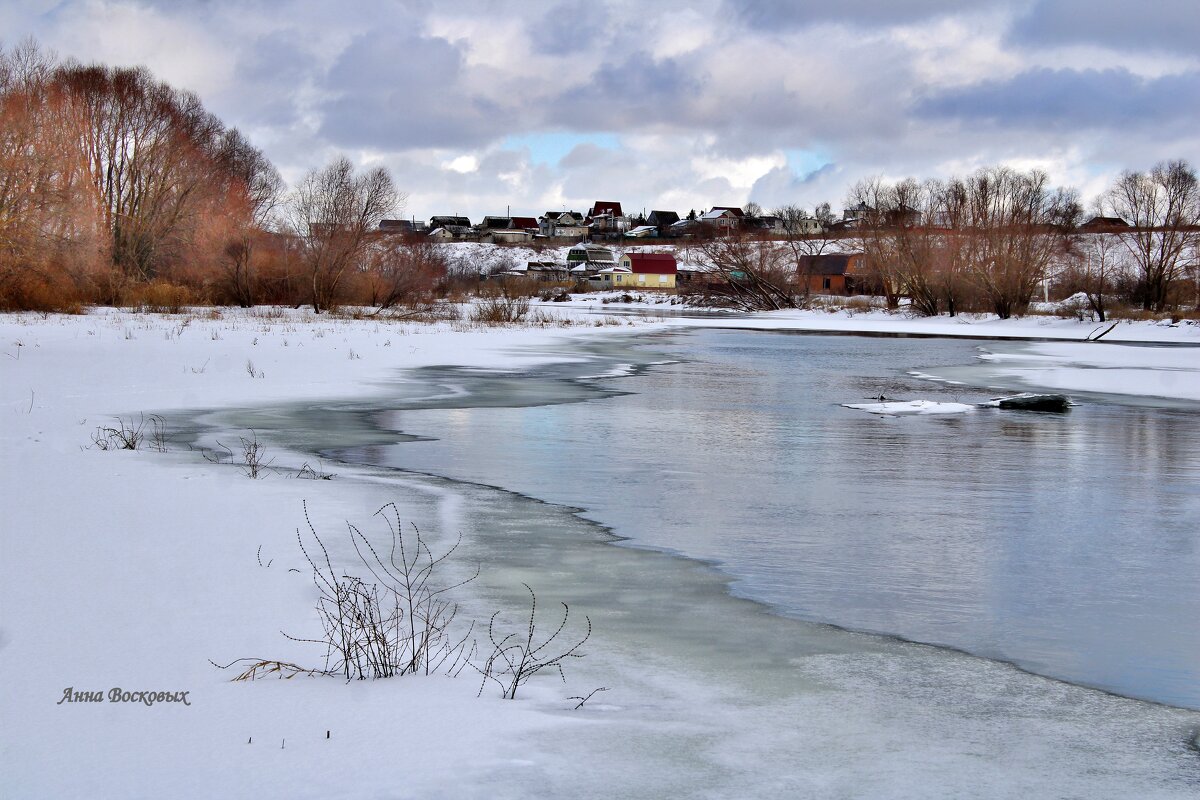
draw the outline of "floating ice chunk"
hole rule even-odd
[[[595,374],[578,376],[575,380],[592,380],[617,377],[625,377],[636,373],[636,366],[632,364],[619,364],[604,372]]]
[[[912,401],[885,401],[872,403],[854,404],[842,404],[847,408],[865,411],[869,413],[892,416],[907,415],[937,415],[967,413],[976,410],[975,405],[953,402],[940,402],[925,400],[914,400]]]

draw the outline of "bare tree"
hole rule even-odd
[[[35,145],[45,136],[43,107],[44,86],[52,67],[51,58],[41,52],[34,43],[26,41],[9,51],[0,49],[0,298],[7,296],[44,242],[44,223],[53,212],[54,202],[53,162],[46,150]]]
[[[1106,320],[1111,296],[1120,282],[1128,273],[1128,253],[1118,236],[1110,232],[1093,233],[1077,236],[1071,247],[1071,261],[1065,276],[1071,289],[1083,292],[1092,311],[1102,323]]]
[[[1072,191],[1050,191],[1046,174],[1037,170],[1024,173],[1004,167],[979,170],[967,180],[968,270],[971,278],[983,293],[992,311],[1002,318],[1023,314],[1052,261],[1066,246],[1064,234],[1070,214],[1077,213],[1078,203]]]
[[[434,287],[447,275],[447,261],[442,247],[426,237],[405,237],[394,235],[382,235],[373,243],[365,272],[369,303],[382,312],[398,305],[416,306],[432,302]]]
[[[814,207],[813,216],[820,225],[823,230],[828,230],[835,220],[830,204],[827,202],[822,202]]]
[[[283,197],[284,183],[278,172],[262,152],[249,143],[237,129],[230,129],[223,134],[218,155],[226,181],[225,193],[228,203],[239,203],[244,212],[229,219],[231,223],[222,233],[217,263],[226,288],[234,302],[243,307],[255,305],[259,295],[259,263],[262,259],[260,251],[269,239],[268,230],[275,227],[275,214]]]
[[[809,217],[803,207],[793,204],[786,204],[773,209],[771,214],[780,219],[785,234],[799,234],[803,232],[802,221]]]
[[[899,204],[896,187],[886,183],[879,177],[862,180],[852,187],[847,198],[847,205],[858,209],[855,232],[857,244],[862,251],[873,282],[882,292],[888,309],[897,309],[905,289],[902,244],[895,234],[892,210]]]
[[[1079,216],[1079,204],[1073,190],[1050,190],[1046,174],[1035,171],[1024,173],[1001,167],[980,170],[966,179],[953,179],[947,182],[906,180],[893,185],[878,179],[864,180],[853,188],[847,201],[858,210],[856,235],[869,267],[890,308],[897,308],[903,295],[909,297],[914,312],[929,315],[958,310],[967,279],[976,286],[991,311],[1004,318],[1023,313],[1053,260],[1065,252],[1065,233],[1072,229]]]
[[[739,235],[710,239],[699,246],[700,250],[710,269],[706,279],[696,290],[705,302],[747,310],[774,310],[797,307],[794,266],[784,255],[785,251],[772,241],[752,240]]]
[[[155,80],[147,70],[62,63],[29,40],[10,51],[0,51],[0,263],[0,276],[17,264],[23,277],[43,271],[83,284],[80,266],[87,264],[99,299],[119,303],[125,283],[205,270],[225,243],[217,233],[259,225],[258,211],[278,188],[278,175],[262,155],[205,110],[197,97]]]
[[[289,207],[291,228],[301,244],[300,253],[310,287],[310,302],[317,313],[327,310],[336,302],[341,283],[348,270],[364,268],[368,246],[380,220],[392,213],[401,201],[387,170],[379,167],[358,176],[350,161],[343,156],[324,168],[310,172],[294,192]]]
[[[822,231],[813,232],[813,219],[802,207],[795,205],[784,205],[773,211],[783,222],[786,251],[792,262],[802,299],[801,304],[807,306],[810,293],[811,279],[818,256],[824,254],[831,246],[831,241]]]
[[[125,274],[137,278],[153,277],[180,257],[203,214],[212,206],[220,189],[211,180],[219,172],[218,155],[222,125],[204,109],[195,94],[181,92],[155,80],[147,70],[68,65],[58,70],[55,78],[65,100],[64,109],[78,134],[77,151],[93,204],[104,230],[110,232],[112,263]]]
[[[1101,204],[1106,213],[1126,220],[1133,227],[1119,235],[1141,273],[1143,309],[1162,312],[1170,302],[1169,292],[1172,284],[1183,276],[1187,268],[1189,254],[1194,254],[1200,234],[1200,188],[1195,170],[1184,160],[1158,163],[1147,173],[1126,171],[1101,198]]]

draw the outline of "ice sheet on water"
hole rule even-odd
[[[981,365],[938,372],[938,377],[965,378],[974,384],[1002,382],[1020,387],[1073,392],[1083,392],[1130,398],[1156,398],[1200,403],[1200,350],[1194,347],[1163,347],[1092,343],[1045,342],[1015,345],[1003,351],[983,351],[978,355]]]
[[[589,613],[596,628],[586,658],[570,665],[565,688],[555,679],[540,684],[531,698],[554,709],[557,696],[608,686],[600,704],[570,713],[570,728],[549,728],[521,742],[534,763],[496,766],[487,779],[499,796],[552,796],[793,797],[797,796],[914,797],[1191,797],[1200,778],[1200,757],[1189,745],[1200,714],[1130,700],[1025,673],[1009,665],[950,651],[774,616],[759,605],[729,595],[727,580],[717,569],[661,553],[605,545],[605,531],[562,508],[496,489],[410,475],[456,500],[447,524],[465,531],[472,549],[490,566],[484,580],[494,592],[524,580],[537,585],[540,599],[567,599],[574,613]]]
[[[926,400],[913,400],[909,401],[884,401],[872,403],[852,404],[842,404],[847,408],[865,411],[873,414],[891,416],[960,414],[970,412],[976,409],[975,405],[953,402],[942,402]]]

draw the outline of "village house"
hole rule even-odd
[[[672,223],[668,226],[666,236],[672,238],[690,238],[695,236],[702,230],[702,225],[698,220],[685,218]]]
[[[569,280],[571,276],[568,267],[564,264],[548,259],[535,259],[527,262],[526,271],[527,276],[540,282],[559,282]]]
[[[659,236],[665,236],[669,235],[670,226],[679,221],[679,214],[673,211],[652,210],[646,219],[646,224],[656,228]]]
[[[511,228],[512,222],[511,218],[507,216],[484,216],[479,226],[481,231],[502,230]]]
[[[469,218],[458,216],[431,216],[429,222],[429,237],[441,241],[469,241],[478,239],[478,233],[472,226]]]
[[[618,262],[617,267],[611,274],[612,288],[661,289],[675,290],[676,286],[677,265],[675,256],[670,253],[629,252],[622,255]]]
[[[871,283],[864,255],[860,253],[835,253],[800,257],[797,264],[798,282],[802,289],[806,283],[809,293],[849,295],[867,292]]]
[[[818,235],[824,232],[823,228],[820,221],[814,217],[805,216],[790,220],[784,220],[784,232],[789,234],[805,236]]]
[[[1127,221],[1119,217],[1105,216],[1094,216],[1079,226],[1078,230],[1083,233],[1106,232],[1115,232],[1125,230],[1129,230],[1131,227]]]
[[[539,232],[544,236],[557,238],[582,239],[587,236],[589,229],[585,221],[584,215],[574,211],[553,212],[548,210],[538,221]]]
[[[596,201],[588,215],[591,234],[605,236],[622,234],[632,228],[630,218],[624,214],[620,202],[610,201]]]
[[[696,285],[710,285],[721,281],[720,271],[709,265],[695,262],[678,262],[676,276],[677,286]]]
[[[425,231],[425,226],[424,222],[409,220],[384,219],[379,222],[378,229],[381,234],[398,235],[412,234]]]
[[[483,241],[489,241],[493,243],[524,243],[530,241],[538,230],[537,222],[533,217],[493,216],[485,216],[480,226]]]
[[[604,269],[615,267],[616,261],[613,251],[598,245],[587,243],[582,243],[572,247],[568,250],[566,262],[567,267],[573,276],[582,277],[595,274]]]
[[[744,216],[740,208],[728,207],[714,207],[700,215],[699,220],[701,224],[712,229],[716,234],[721,235],[731,233],[739,227]]]

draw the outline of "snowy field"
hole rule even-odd
[[[95,429],[153,412],[171,424],[175,412],[363,396],[415,367],[452,364],[485,369],[515,369],[561,358],[572,338],[618,336],[682,326],[1083,340],[1098,326],[1049,318],[912,320],[881,314],[802,312],[693,319],[614,317],[630,308],[589,297],[535,306],[559,318],[541,327],[490,328],[312,317],[304,312],[228,311],[166,316],[99,310],[84,316],[0,316],[0,438],[4,450],[0,601],[0,773],[4,797],[511,797],[559,795],[678,796],[780,796],[877,797],[984,796],[1194,797],[1200,770],[1187,740],[1200,723],[1195,713],[1152,707],[1019,674],[1009,668],[961,655],[953,675],[914,647],[899,660],[870,642],[859,652],[815,654],[803,667],[806,683],[779,697],[759,687],[736,688],[653,654],[596,651],[564,687],[556,676],[532,682],[519,701],[502,701],[472,678],[419,677],[347,684],[331,677],[237,683],[208,663],[252,655],[319,664],[318,652],[282,638],[280,631],[312,633],[314,593],[294,541],[306,500],[318,531],[344,530],[345,519],[367,524],[374,509],[393,499],[414,515],[424,507],[399,482],[364,468],[324,481],[287,477],[299,454],[272,453],[281,472],[259,481],[186,449],[115,451],[92,446]],[[1106,342],[1200,345],[1200,325],[1119,324],[1100,344],[1042,344],[1001,370],[1052,370],[1045,382],[1061,390],[1159,394],[1200,403],[1200,349],[1127,347]],[[112,690],[188,693],[189,703],[109,703]],[[598,686],[615,688],[578,711],[567,697]],[[104,702],[60,702],[67,691],[103,693]],[[1028,694],[1027,707],[996,717],[995,709]]]

